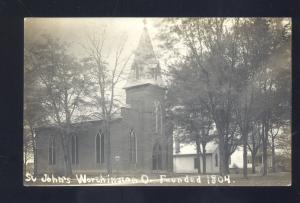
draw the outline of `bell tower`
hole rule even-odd
[[[144,109],[149,111],[153,106],[156,101],[162,103],[164,98],[166,89],[162,79],[160,64],[155,55],[152,44],[146,24],[146,20],[144,18],[144,28],[137,47],[134,53],[134,59],[131,68],[129,76],[126,84],[124,88],[126,92],[126,103],[133,106],[140,105],[135,101],[139,100],[142,104]]]
[[[167,171],[171,163],[170,156],[172,150],[168,144],[168,137],[166,136],[165,123],[165,98],[166,88],[163,82],[161,72],[160,64],[155,55],[145,20],[144,21],[144,27],[137,47],[134,53],[134,57],[130,73],[124,88],[126,92],[126,105],[127,111],[126,121],[136,132],[138,156],[137,157],[136,169],[140,169],[144,171]]]

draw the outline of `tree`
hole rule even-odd
[[[236,85],[235,69],[238,62],[238,57],[236,53],[237,41],[235,37],[228,30],[229,21],[235,23],[233,19],[227,20],[223,18],[205,19],[193,18],[187,19],[167,19],[168,25],[163,28],[161,37],[164,41],[167,48],[173,47],[174,51],[178,47],[184,47],[185,51],[178,52],[184,57],[177,58],[176,63],[180,60],[190,60],[195,68],[197,75],[201,75],[197,82],[200,86],[198,94],[208,110],[216,126],[218,133],[218,140],[220,152],[220,168],[221,174],[225,174],[229,173],[228,162],[232,148],[229,144],[230,140],[235,140],[236,131],[233,112],[236,101],[236,97],[237,93],[235,89]],[[171,33],[168,38],[165,37],[166,33]]]
[[[243,146],[244,177],[247,177],[247,153],[249,146],[249,134],[253,126],[254,121],[259,121],[262,131],[261,137],[263,153],[264,167],[264,175],[267,175],[267,146],[273,109],[274,105],[270,105],[268,101],[273,98],[275,87],[275,81],[272,72],[277,73],[274,68],[268,65],[271,56],[276,56],[276,52],[282,44],[286,44],[283,35],[289,35],[288,28],[284,26],[283,19],[273,19],[261,18],[243,19],[207,18],[203,19],[195,18],[185,18],[181,19],[168,19],[163,21],[160,37],[164,42],[163,47],[174,52],[174,58],[170,58],[169,66],[183,66],[182,71],[191,71],[186,66],[194,67],[193,74],[182,75],[188,84],[194,82],[191,86],[191,90],[195,94],[200,95],[201,102],[209,112],[217,128],[220,153],[220,170],[221,174],[226,174],[229,172],[228,163],[229,157],[242,138]],[[194,74],[200,77],[196,80],[191,79]],[[260,135],[259,140],[255,140],[252,144],[260,142]],[[286,61],[282,64],[287,65]],[[253,139],[258,138],[254,135]],[[193,88],[200,86],[198,89]]]
[[[42,105],[42,98],[39,91],[37,82],[36,78],[38,72],[34,66],[33,59],[34,56],[32,54],[29,50],[25,48],[24,53],[24,160],[25,170],[27,173],[26,166],[28,160],[33,159],[34,169],[33,173],[36,174],[36,166],[37,162],[36,157],[36,146],[34,129],[39,126],[43,124],[47,123],[46,112]],[[26,47],[30,49],[30,44]]]
[[[262,140],[263,156],[263,175],[267,175],[267,171],[268,167],[267,162],[267,154],[268,140],[271,132],[273,139],[275,138],[274,129],[275,126],[280,127],[276,124],[290,120],[290,97],[291,93],[290,62],[290,49],[291,51],[290,41],[289,24],[283,22],[283,19],[278,19],[266,20],[258,19],[254,22],[258,25],[255,27],[262,27],[260,36],[256,43],[260,44],[259,51],[261,60],[259,60],[259,69],[257,72],[261,76],[257,76],[260,89],[260,95],[262,99],[261,108],[263,109],[261,117],[263,132]],[[273,162],[275,168],[275,149],[273,146]],[[284,87],[280,85],[285,83]],[[286,115],[283,117],[279,115]],[[265,40],[261,40],[262,37]]]
[[[273,87],[270,95],[272,100],[271,105],[270,128],[269,132],[269,136],[271,145],[272,159],[272,172],[276,172],[276,155],[275,153],[277,138],[279,134],[283,133],[283,130],[290,125],[291,113],[291,37],[289,32],[288,34],[288,28],[289,24],[282,25],[280,21],[275,21],[273,25],[273,34],[277,38],[279,38],[273,53],[268,62],[268,67],[271,71],[270,72],[270,77],[273,82]]]
[[[82,45],[87,52],[87,56],[83,59],[85,66],[89,71],[89,79],[93,82],[93,86],[91,92],[95,93],[90,95],[91,100],[90,105],[94,107],[98,110],[94,116],[103,120],[104,122],[104,132],[106,136],[107,142],[107,154],[106,158],[107,162],[107,171],[109,175],[112,172],[111,159],[110,128],[110,123],[114,116],[117,112],[116,108],[120,101],[115,93],[117,86],[122,79],[123,74],[126,66],[131,56],[124,56],[124,48],[126,43],[126,39],[121,38],[118,46],[113,53],[113,62],[109,63],[106,59],[110,57],[108,56],[104,57],[105,53],[104,46],[106,42],[105,30],[102,30],[102,32],[88,35],[87,38],[88,40],[86,45]]]
[[[261,27],[258,26],[253,19],[242,19],[238,21],[238,25],[235,29],[236,35],[238,35],[239,47],[237,51],[240,59],[237,68],[237,75],[239,79],[239,85],[237,89],[238,93],[238,100],[236,109],[237,121],[241,132],[243,148],[243,175],[246,179],[248,175],[248,170],[247,166],[248,160],[247,161],[248,148],[251,152],[252,156],[252,167],[253,173],[255,170],[255,156],[257,152],[257,143],[260,139],[260,137],[256,137],[257,133],[254,134],[254,126],[250,125],[254,125],[255,115],[255,103],[254,99],[257,94],[258,89],[255,83],[255,76],[260,64],[262,57],[261,53],[256,51],[260,48],[260,43],[257,41],[266,39],[260,35],[261,31]],[[252,127],[251,138],[252,150],[248,143],[250,130]]]
[[[72,167],[70,161],[69,147],[70,135],[72,132],[71,124],[75,116],[75,112],[79,109],[80,105],[84,103],[83,97],[88,94],[87,84],[88,84],[87,78],[80,64],[68,52],[68,44],[62,42],[47,35],[43,35],[42,40],[34,43],[29,50],[32,56],[29,63],[31,63],[36,73],[35,79],[38,85],[36,92],[38,92],[40,100],[42,101],[37,104],[42,106],[46,113],[47,118],[50,120],[50,123],[55,124],[59,131],[59,135],[63,151],[65,166],[65,172],[67,176],[72,175]],[[28,112],[40,112],[39,109],[34,108]]]
[[[170,87],[168,93],[168,99],[172,105],[176,108],[174,109],[175,113],[177,126],[185,131],[190,132],[186,134],[186,136],[181,139],[185,142],[190,142],[196,144],[197,164],[198,173],[201,174],[200,157],[202,156],[203,163],[202,170],[205,175],[206,171],[206,146],[208,142],[212,141],[215,137],[213,133],[213,124],[214,124],[209,112],[204,104],[197,93],[195,93],[199,87],[197,84],[198,76],[193,68],[186,66],[182,66],[185,68],[179,70],[175,69],[171,70],[172,80],[174,81]],[[190,80],[186,80],[187,77]]]
[[[287,125],[282,128],[282,133],[278,134],[277,139],[277,141],[275,145],[276,149],[279,151],[277,157],[277,161],[276,159],[278,166],[279,166],[283,169],[281,170],[291,170],[291,130],[290,125]]]
[[[252,121],[252,124],[250,124],[250,130],[249,135],[250,135],[248,143],[248,148],[251,154],[252,164],[252,173],[255,174],[256,172],[256,157],[258,152],[261,147],[262,134],[261,129],[261,123],[258,121]]]

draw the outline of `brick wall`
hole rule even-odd
[[[164,99],[165,89],[151,85],[146,85],[138,87],[132,88],[126,90],[127,97],[126,101],[132,108],[122,108],[122,118],[111,121],[111,147],[112,167],[114,172],[143,172],[152,173],[152,162],[153,148],[156,143],[160,144],[162,148],[162,167],[164,171],[172,166],[172,148],[167,138],[165,130],[165,123],[162,127],[162,133],[155,133],[154,105],[154,101],[160,101],[162,106],[163,122],[165,122]],[[78,136],[78,152],[79,164],[72,165],[73,173],[100,173],[106,171],[106,166],[107,160],[106,154],[104,157],[105,161],[101,164],[96,164],[95,137],[98,132],[103,126],[102,121],[95,121],[78,124],[73,128],[74,134]],[[38,173],[46,173],[63,174],[65,167],[63,157],[63,153],[59,135],[54,127],[50,128],[41,128],[37,130],[37,165]],[[137,139],[137,163],[133,164],[129,162],[129,135],[130,129],[134,129]],[[48,155],[49,145],[49,137],[53,135],[57,136],[56,143],[56,165],[49,165]],[[107,153],[107,139],[105,139],[105,154]],[[70,150],[71,148],[71,141],[70,144]]]

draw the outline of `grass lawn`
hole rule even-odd
[[[291,173],[289,172],[282,172],[278,173],[269,173],[267,177],[266,175],[265,177],[260,174],[250,174],[248,175],[248,179],[243,178],[242,175],[234,175],[236,174],[231,175],[232,179],[236,182],[232,185],[235,186],[291,186]]]

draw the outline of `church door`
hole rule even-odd
[[[152,169],[153,171],[157,171],[162,170],[162,150],[160,145],[159,144],[155,144],[153,148],[152,164]]]

